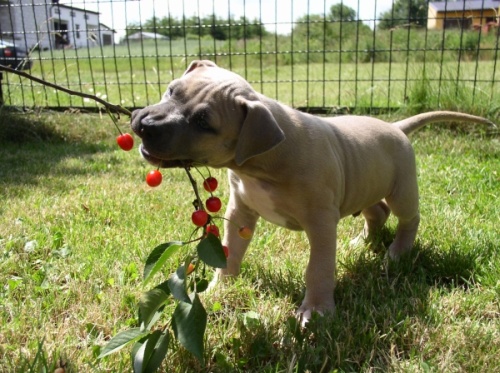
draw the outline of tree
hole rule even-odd
[[[153,17],[147,20],[143,23],[134,23],[127,25],[126,30],[126,36],[130,36],[130,35],[140,31],[147,32],[153,32],[159,34],[165,35],[172,39],[186,36],[185,35],[185,30],[182,26],[182,22],[174,18],[169,16],[170,17],[157,18],[159,17]]]
[[[153,17],[140,24],[129,24],[126,29],[127,36],[138,31],[142,31],[153,32],[165,35],[172,39],[181,38],[190,35],[201,37],[209,35],[218,40],[227,40],[230,36],[232,39],[253,38],[265,36],[269,33],[258,19],[251,20],[241,16],[239,20],[219,18],[214,14],[200,19],[198,16],[184,17],[180,20],[170,16],[161,18]]]
[[[392,9],[381,14],[380,17],[380,21],[378,27],[382,29],[389,29],[401,25],[414,25],[423,26],[427,23],[428,4],[428,0],[395,0]]]
[[[357,17],[356,11],[353,9],[347,6],[342,3],[337,3],[339,4],[332,5],[330,9],[330,13],[329,17],[331,21],[355,21]]]
[[[320,42],[322,46],[325,41],[332,46],[341,40],[349,39],[360,33],[371,32],[368,26],[359,21],[355,10],[341,3],[333,5],[330,9],[330,13],[325,16],[321,14],[313,14],[302,16],[296,21],[296,25],[294,29],[294,34],[310,41]]]
[[[214,13],[212,15],[202,20],[205,25],[209,25],[209,33],[214,39],[219,40],[225,40],[228,38],[228,34],[227,30],[228,28],[226,25],[228,20],[219,19]]]
[[[247,39],[260,37],[268,34],[264,27],[258,19],[250,20],[245,17],[241,16],[238,20],[231,19],[228,21],[232,23],[231,30],[231,38],[236,39]]]

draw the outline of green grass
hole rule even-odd
[[[264,51],[272,51],[261,55],[258,42],[251,39],[245,47],[242,41],[235,42],[232,50],[222,42],[215,42],[209,39],[168,41],[156,45],[152,42],[111,47],[59,51],[34,54],[33,75],[77,91],[98,95],[113,103],[129,107],[139,107],[158,102],[170,81],[181,76],[190,60],[201,58],[213,59],[222,67],[229,68],[248,79],[259,92],[293,106],[368,108],[375,107],[387,108],[421,105],[432,107],[452,108],[458,104],[467,106],[466,111],[484,115],[483,108],[500,108],[500,71],[495,60],[461,60],[449,56],[449,50],[444,53],[445,59],[428,58],[425,62],[395,57],[405,53],[395,51],[393,60],[385,59],[372,63],[353,60],[338,62],[336,50],[327,52],[324,56],[326,63],[317,58],[318,52],[303,54],[304,46],[295,48],[296,61],[293,65],[281,62],[282,54],[274,54],[273,50],[289,54],[290,46],[280,44],[274,46],[275,38],[265,40]],[[58,106],[95,107],[93,101],[67,95],[31,82],[25,78],[4,74],[4,99],[7,104],[33,107]],[[420,89],[423,81],[427,83],[425,89],[432,94],[414,96],[415,91]],[[435,55],[436,51],[427,51],[428,56]],[[237,54],[228,57],[229,52]]]
[[[239,278],[201,297],[209,313],[205,347],[207,367],[203,367],[178,344],[173,344],[163,369],[169,372],[279,372],[382,371],[487,372],[500,366],[500,237],[497,230],[500,223],[500,138],[478,131],[473,134],[451,131],[435,125],[412,136],[418,158],[422,221],[413,255],[398,264],[385,262],[383,247],[389,245],[396,224],[392,218],[377,250],[349,246],[349,241],[363,228],[361,218],[346,218],[339,227],[338,280],[335,296],[337,311],[333,317],[314,320],[307,330],[299,330],[292,316],[304,293],[303,274],[308,256],[308,245],[305,235],[260,222]],[[0,114],[0,265],[0,350],[1,372],[50,372],[62,362],[73,372],[130,372],[128,350],[99,361],[95,358],[111,336],[137,323],[136,303],[143,288],[141,281],[143,262],[153,247],[162,242],[189,238],[192,194],[186,175],[180,170],[164,171],[164,182],[157,190],[147,187],[143,178],[150,168],[135,151],[124,153],[113,144],[116,131],[108,117],[68,114],[14,115]],[[213,171],[223,184],[219,194],[225,204],[228,196],[224,170]],[[175,270],[178,258],[170,266]]]

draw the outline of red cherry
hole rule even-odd
[[[223,248],[223,249],[226,259],[229,255],[229,249],[228,247],[224,245]]]
[[[238,233],[241,238],[246,240],[250,240],[252,237],[253,233],[251,229],[247,227],[244,226],[239,228]]]
[[[208,234],[210,233],[218,237],[220,236],[220,233],[218,227],[215,225],[208,225],[206,228],[206,233]]]
[[[216,190],[218,185],[218,182],[216,178],[212,177],[208,177],[208,178],[204,180],[203,185],[205,190],[209,192],[212,192]]]
[[[208,215],[206,211],[202,210],[198,210],[194,212],[193,211],[192,218],[191,216],[193,222],[196,226],[201,227],[205,225],[208,221]]]
[[[155,187],[161,184],[162,180],[162,175],[160,171],[158,170],[153,170],[148,173],[146,177],[146,183],[151,187]]]
[[[211,197],[206,200],[206,206],[207,210],[214,213],[218,212],[221,208],[222,204],[220,199],[217,197]]]
[[[194,270],[195,269],[195,265],[193,263],[189,263],[189,264],[186,270],[186,275],[187,275],[191,274]]]
[[[132,136],[128,133],[125,133],[120,135],[116,138],[117,145],[118,144],[122,150],[128,151],[132,149],[134,144],[134,140]]]

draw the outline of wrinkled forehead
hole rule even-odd
[[[201,91],[215,95],[221,94],[234,96],[241,95],[247,95],[253,91],[250,85],[247,81],[237,74],[222,68],[216,67],[199,67],[187,73],[175,81],[173,81],[169,87],[173,90],[181,88],[183,94],[190,96],[195,95]]]
[[[235,73],[223,68],[216,66],[203,66],[203,65],[186,72],[180,79],[188,79],[196,77],[201,78],[211,79],[215,81],[220,80],[234,79],[239,80],[244,80],[240,76]]]

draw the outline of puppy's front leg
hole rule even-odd
[[[227,208],[225,214],[223,245],[228,247],[229,253],[227,260],[227,267],[223,269],[218,268],[209,286],[210,288],[214,288],[218,281],[221,277],[234,276],[239,275],[242,260],[249,245],[250,241],[240,237],[238,233],[239,227],[244,226],[249,228],[254,232],[259,215],[257,214],[242,202],[238,194],[238,189],[235,181],[230,178],[230,195]]]
[[[306,290],[304,299],[297,313],[301,318],[304,326],[311,317],[313,312],[317,312],[321,314],[333,312],[335,307],[333,295],[335,283],[336,241],[336,237],[337,225],[340,218],[338,212],[327,212],[322,213],[315,212],[314,219],[310,219],[311,224],[306,229],[311,248],[310,257],[305,276]]]
[[[227,209],[225,215],[223,245],[227,246],[229,250],[229,254],[227,260],[227,268],[222,270],[221,269],[221,274],[234,276],[239,274],[241,263],[250,242],[250,240],[241,238],[238,233],[238,228],[244,226],[250,228],[253,233],[258,219],[258,215],[244,204],[235,192],[232,189],[230,196]]]

